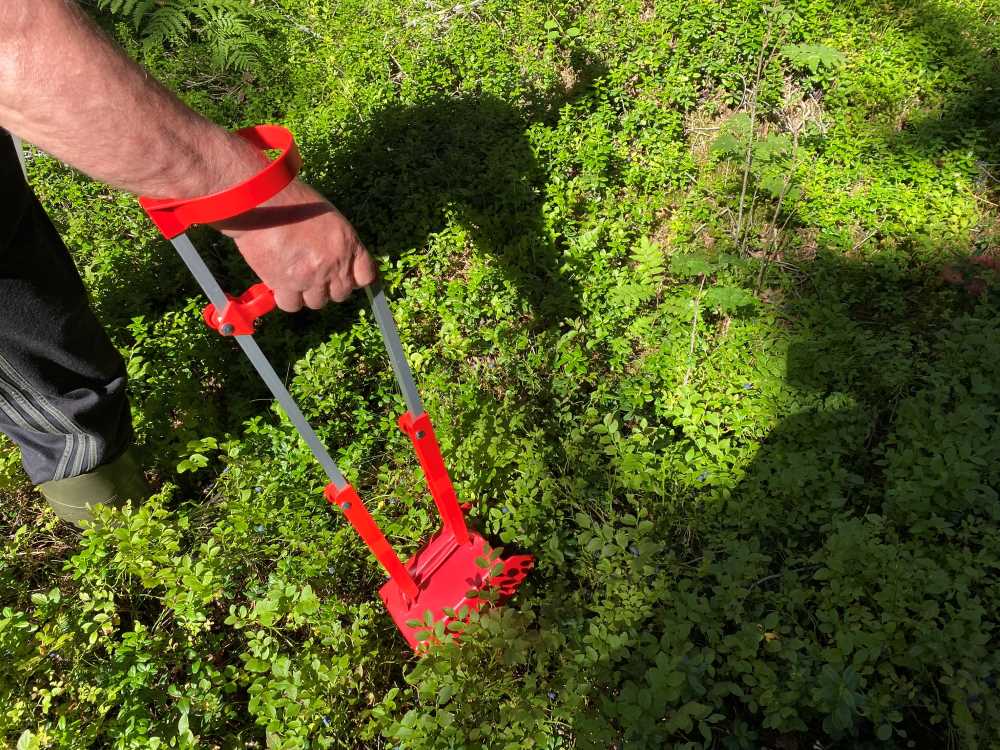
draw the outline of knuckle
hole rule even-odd
[[[350,287],[338,285],[331,287],[330,297],[336,302],[340,303],[345,301],[350,295],[352,290]]]
[[[306,299],[306,303],[310,309],[317,310],[322,309],[325,305],[327,301],[327,296],[321,292],[309,295]]]

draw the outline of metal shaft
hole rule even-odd
[[[10,135],[21,166],[22,171],[26,180],[27,180],[27,166],[22,142],[19,137],[11,133]]]
[[[251,335],[235,337],[248,358],[324,470],[330,480],[337,489],[347,486],[348,482],[295,402],[270,363]],[[228,301],[226,295],[196,249],[184,233],[172,240],[173,245],[203,291],[218,311],[223,311]]]
[[[237,341],[250,361],[303,439],[335,487],[340,490],[348,484],[346,479],[314,430],[308,422],[252,336],[235,336]]]
[[[408,410],[414,419],[425,413],[414,378],[403,349],[396,324],[388,305],[381,283],[377,282],[365,288],[375,319],[379,326],[387,353],[394,373]]]

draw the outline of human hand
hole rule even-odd
[[[260,279],[274,291],[277,307],[288,312],[296,312],[304,306],[320,310],[328,301],[343,302],[355,289],[370,285],[377,277],[377,266],[344,216],[320,194],[297,179],[275,197],[247,213],[212,225],[234,240],[241,253]]]

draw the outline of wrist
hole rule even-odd
[[[226,190],[256,175],[266,164],[266,159],[254,146],[238,136],[213,125],[209,125],[210,132],[204,133],[196,143],[179,145],[178,152],[184,154],[184,158],[176,159],[173,163],[174,168],[165,181],[165,197],[181,199],[201,197]]]
[[[307,185],[296,178],[277,194],[248,212],[211,224],[213,228],[235,240],[247,234],[260,230],[267,230],[296,223],[320,214],[335,210],[328,201]]]

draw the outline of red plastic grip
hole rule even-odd
[[[236,134],[263,151],[275,149],[282,152],[277,158],[266,165],[259,173],[247,180],[223,191],[205,196],[188,199],[171,199],[140,197],[139,202],[164,236],[171,239],[184,232],[192,225],[217,222],[248,212],[281,192],[295,177],[301,167],[302,161],[292,133],[284,127],[275,125],[262,125],[237,130]]]
[[[221,313],[218,313],[214,304],[210,304],[203,310],[203,318],[209,327],[226,336],[252,335],[255,331],[254,325],[257,319],[274,310],[276,305],[273,291],[263,282],[254,285],[243,294],[236,298],[227,294],[229,301]]]

